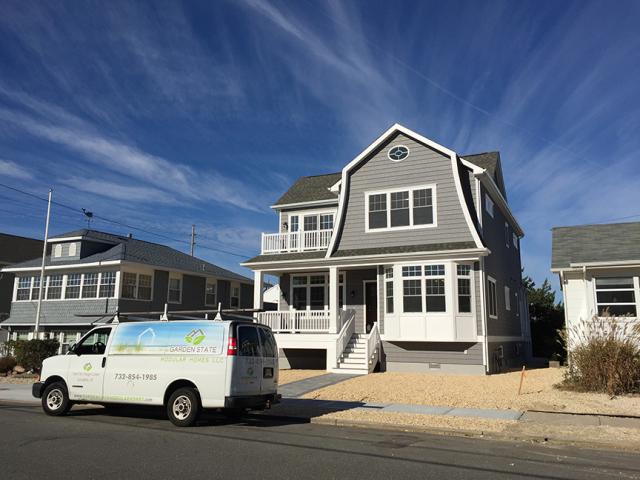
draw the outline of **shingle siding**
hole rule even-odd
[[[374,153],[365,163],[350,174],[349,191],[343,230],[339,239],[337,251],[355,249],[362,246],[364,241],[368,247],[382,247],[437,243],[472,242],[473,238],[465,219],[456,188],[450,158],[432,150],[403,135],[398,135]],[[437,211],[436,215],[437,227],[381,232],[365,232],[365,192],[423,185],[436,184]],[[410,148],[410,156],[399,162],[391,162],[386,155],[390,144],[403,144]]]
[[[42,325],[51,324],[60,324],[64,323],[83,324],[87,325],[101,317],[111,317],[118,309],[118,303],[117,299],[81,299],[75,300],[43,301],[40,320]],[[30,301],[28,302],[14,302],[11,309],[10,324],[18,323],[28,325],[34,325],[37,308],[37,301]],[[84,315],[95,315],[95,317],[87,317]]]

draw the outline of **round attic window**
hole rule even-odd
[[[393,161],[400,161],[408,157],[409,153],[409,148],[403,145],[397,145],[392,147],[388,151],[388,158]]]

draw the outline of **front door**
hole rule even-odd
[[[103,396],[103,384],[106,356],[106,352],[109,336],[111,332],[111,326],[93,330],[78,343],[74,346],[73,351],[68,353],[69,357],[68,372],[67,378],[70,398],[74,400],[101,401]]]
[[[366,332],[369,333],[377,319],[378,308],[377,307],[377,281],[364,282],[365,317],[366,327]]]

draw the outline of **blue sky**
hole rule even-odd
[[[355,1],[342,2],[241,0],[230,2],[29,2],[4,0],[0,22],[0,182],[43,196],[53,186],[55,200],[187,242],[193,222],[201,235],[197,255],[237,271],[240,258],[202,247],[216,248],[248,256],[258,253],[260,232],[277,230],[277,219],[268,207],[298,176],[337,171],[396,121],[462,154],[494,150],[501,151],[510,203],[527,235],[522,244],[525,269],[538,281],[549,275],[551,226],[640,219],[640,172],[638,154],[640,143],[640,37],[637,26],[640,2],[498,1]],[[38,237],[43,235],[44,203],[0,187],[0,231]],[[55,206],[51,232],[58,233],[86,226],[81,214]],[[187,250],[189,246],[133,230],[134,236]],[[126,234],[131,230],[96,220],[92,227]]]

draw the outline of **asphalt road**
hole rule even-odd
[[[156,411],[138,411],[134,414],[108,415],[103,408],[78,408],[65,418],[46,417],[37,406],[0,404],[0,478],[9,479],[133,479],[257,478],[298,479],[302,478],[385,479],[491,479],[514,478],[575,479],[640,478],[640,458],[637,454],[510,442],[295,423],[286,424],[253,417],[232,421],[216,415],[207,415],[196,428],[176,429]]]

